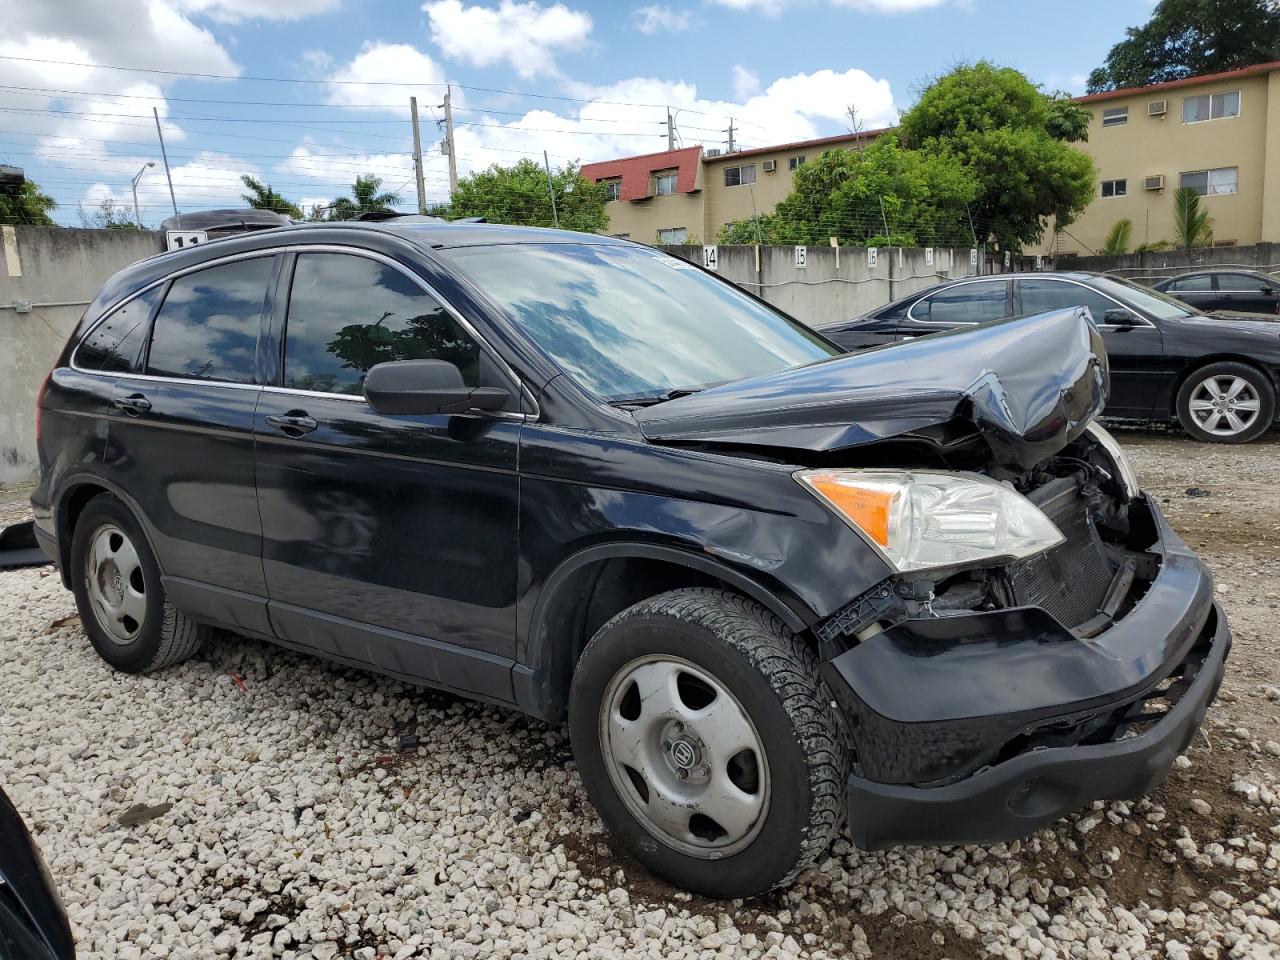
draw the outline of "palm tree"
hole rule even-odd
[[[1201,211],[1199,204],[1199,197],[1193,188],[1184,187],[1177,190],[1174,195],[1175,215],[1175,244],[1178,248],[1189,250],[1195,247],[1211,246],[1213,240],[1212,221],[1207,211]]]
[[[373,174],[358,175],[351,188],[352,196],[338,198],[330,205],[330,219],[337,220],[351,219],[362,213],[385,210],[401,202],[399,193],[389,192],[379,193],[383,180]]]
[[[253,208],[273,211],[295,219],[302,219],[302,213],[300,208],[276,192],[269,184],[265,184],[250,175],[246,174],[241,176],[241,180],[250,193],[242,194],[242,198]]]
[[[48,195],[41,192],[39,186],[30,180],[23,179],[18,185],[0,187],[0,224],[15,225],[54,225],[48,213],[57,207],[56,201]]]
[[[1113,227],[1107,236],[1101,248],[1098,252],[1102,255],[1121,255],[1126,253],[1132,236],[1132,222],[1128,219],[1121,219]]]

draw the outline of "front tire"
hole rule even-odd
[[[145,673],[169,666],[192,657],[207,635],[207,628],[194,622],[177,610],[165,595],[158,564],[134,516],[117,497],[102,493],[86,504],[75,525],[70,556],[72,583],[81,622],[95,650],[109,665],[124,673]]]
[[[1183,383],[1178,393],[1176,407],[1179,420],[1189,434],[1200,441],[1236,444],[1249,442],[1264,433],[1273,422],[1276,408],[1276,390],[1269,377],[1256,368],[1244,363],[1225,361],[1208,365],[1192,372]]]
[[[637,861],[682,888],[718,898],[749,898],[791,881],[827,849],[843,822],[850,757],[843,723],[818,673],[815,653],[761,605],[728,590],[696,588],[672,591],[643,601],[615,616],[598,631],[579,659],[570,695],[569,719],[574,751],[585,788],[607,827]]]

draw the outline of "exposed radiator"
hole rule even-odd
[[[1008,569],[1015,604],[1041,606],[1068,628],[1073,628],[1094,617],[1103,603],[1116,570],[1108,560],[1099,536],[1088,514],[1086,501],[1080,494],[1078,485],[1071,477],[1051,482],[1030,497],[1055,524],[1065,537],[1064,543],[1042,554],[1013,564]]]

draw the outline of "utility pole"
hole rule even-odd
[[[727,132],[728,136],[728,148],[727,152],[731,153],[735,152],[735,134],[734,121],[732,117],[729,117],[729,124]]]
[[[414,164],[418,201],[418,213],[425,216],[426,208],[425,189],[421,143],[420,139],[418,110],[416,96],[411,96],[410,103],[414,157]]]
[[[559,229],[558,215],[555,202],[554,189],[552,181],[548,155],[546,150],[544,150],[544,164],[547,174],[548,189],[553,217],[553,223],[556,228]]]
[[[178,227],[181,228],[181,218],[177,207],[176,202],[169,164],[166,151],[160,122],[157,108],[153,106],[153,114],[155,121],[170,194],[172,207],[176,218]]]
[[[457,188],[457,177],[456,154],[453,123],[451,109],[451,85],[447,85],[443,106],[445,122],[447,150],[449,165],[450,199],[452,200]]]
[[[667,109],[667,118],[666,122],[667,132],[668,151],[673,151],[675,148],[675,134],[674,119],[669,106]]]

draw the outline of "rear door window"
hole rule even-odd
[[[979,323],[1000,319],[1007,313],[1007,281],[996,280],[960,284],[931,295],[918,302],[911,308],[910,315],[916,320],[938,324]]]
[[[114,311],[98,324],[78,347],[73,360],[74,364],[84,370],[111,372],[135,373],[139,371],[141,356],[151,315],[163,291],[162,284],[138,296]]]
[[[1026,315],[1079,306],[1087,307],[1095,322],[1101,324],[1107,311],[1120,308],[1119,304],[1086,286],[1066,281],[1049,279],[1018,280],[1022,314]]]
[[[269,256],[226,263],[182,276],[174,280],[154,322],[146,369],[148,374],[168,377],[252,384],[255,379],[257,345],[265,306],[273,272],[274,258]]]
[[[396,268],[370,258],[345,254],[305,253],[298,256],[292,282],[284,346],[283,385],[292,389],[360,396],[367,371],[380,362],[409,359],[433,359],[454,362],[468,386],[478,386],[480,345],[422,286]]]
[[[1184,292],[1207,291],[1212,290],[1212,277],[1209,273],[1179,278],[1173,281],[1169,288],[1172,291]]]
[[[1255,293],[1271,289],[1272,285],[1267,279],[1246,274],[1225,273],[1217,275],[1218,289],[1222,291]]]

